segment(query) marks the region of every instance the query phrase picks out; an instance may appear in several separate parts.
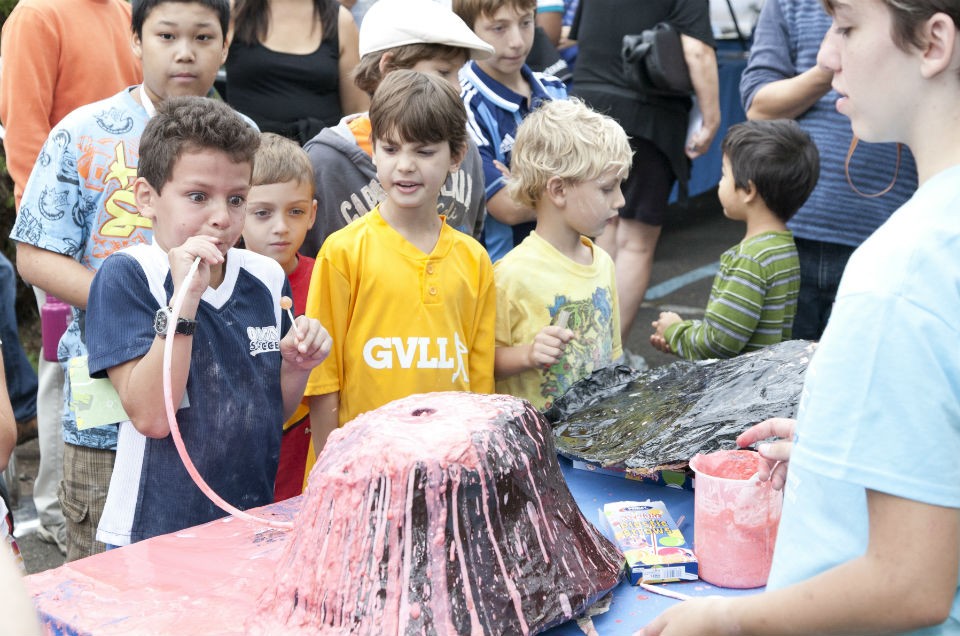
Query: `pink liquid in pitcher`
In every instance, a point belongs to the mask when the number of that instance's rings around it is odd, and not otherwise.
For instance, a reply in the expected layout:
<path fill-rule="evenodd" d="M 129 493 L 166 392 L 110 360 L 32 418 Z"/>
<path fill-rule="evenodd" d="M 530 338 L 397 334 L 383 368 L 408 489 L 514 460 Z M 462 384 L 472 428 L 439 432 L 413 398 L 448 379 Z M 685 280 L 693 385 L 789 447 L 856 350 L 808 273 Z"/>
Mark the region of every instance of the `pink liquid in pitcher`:
<path fill-rule="evenodd" d="M 694 456 L 689 465 L 696 472 L 694 519 L 695 552 L 699 563 L 699 574 L 702 579 L 717 586 L 736 588 L 751 588 L 765 585 L 769 572 L 782 504 L 782 493 L 771 488 L 768 482 L 749 481 L 759 468 L 760 456 L 752 451 L 734 450 Z"/>

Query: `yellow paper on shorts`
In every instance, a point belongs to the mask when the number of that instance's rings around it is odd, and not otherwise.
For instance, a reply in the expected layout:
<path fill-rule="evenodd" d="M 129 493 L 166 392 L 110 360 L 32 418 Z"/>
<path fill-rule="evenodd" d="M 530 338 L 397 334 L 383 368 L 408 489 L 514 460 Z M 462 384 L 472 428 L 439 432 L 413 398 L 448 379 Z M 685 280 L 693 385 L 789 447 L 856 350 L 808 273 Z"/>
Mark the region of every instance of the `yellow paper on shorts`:
<path fill-rule="evenodd" d="M 129 419 L 122 405 L 119 395 L 108 378 L 94 379 L 90 377 L 87 364 L 87 355 L 70 359 L 68 366 L 71 393 L 70 406 L 75 414 L 78 431 L 86 429 L 119 423 Z"/>

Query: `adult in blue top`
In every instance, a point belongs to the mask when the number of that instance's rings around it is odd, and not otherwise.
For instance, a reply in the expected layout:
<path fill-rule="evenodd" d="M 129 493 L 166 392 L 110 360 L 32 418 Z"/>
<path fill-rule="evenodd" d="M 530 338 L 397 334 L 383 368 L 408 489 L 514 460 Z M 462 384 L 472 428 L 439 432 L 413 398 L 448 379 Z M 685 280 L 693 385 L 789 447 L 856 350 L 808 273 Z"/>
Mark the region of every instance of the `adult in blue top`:
<path fill-rule="evenodd" d="M 797 245 L 801 268 L 801 287 L 793 329 L 794 338 L 818 340 L 827 323 L 842 273 L 853 250 L 874 232 L 916 190 L 917 180 L 913 157 L 905 147 L 899 153 L 896 144 L 858 144 L 849 162 L 849 181 L 845 165 L 853 136 L 849 120 L 835 111 L 836 92 L 831 90 L 832 72 L 817 65 L 817 53 L 832 21 L 817 0 L 771 0 L 766 2 L 759 17 L 747 66 L 741 78 L 740 91 L 748 119 L 795 118 L 814 141 L 820 153 L 820 177 L 813 193 L 788 224 Z M 892 190 L 880 196 L 867 196 L 882 192 L 895 179 Z"/>

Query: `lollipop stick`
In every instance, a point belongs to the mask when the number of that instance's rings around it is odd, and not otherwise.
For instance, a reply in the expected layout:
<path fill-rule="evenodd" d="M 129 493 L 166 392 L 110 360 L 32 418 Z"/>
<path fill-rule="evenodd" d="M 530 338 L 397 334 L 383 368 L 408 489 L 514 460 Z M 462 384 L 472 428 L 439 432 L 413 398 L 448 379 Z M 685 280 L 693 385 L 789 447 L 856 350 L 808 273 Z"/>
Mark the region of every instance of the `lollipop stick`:
<path fill-rule="evenodd" d="M 664 588 L 648 584 L 642 581 L 638 585 L 638 586 L 650 592 L 678 600 L 687 600 L 691 599 L 691 596 L 678 592 L 675 592 Z"/>
<path fill-rule="evenodd" d="M 295 318 L 292 312 L 292 300 L 286 296 L 280 298 L 280 304 L 282 309 L 286 310 L 298 340 L 303 341 L 303 336 L 295 321 Z"/>

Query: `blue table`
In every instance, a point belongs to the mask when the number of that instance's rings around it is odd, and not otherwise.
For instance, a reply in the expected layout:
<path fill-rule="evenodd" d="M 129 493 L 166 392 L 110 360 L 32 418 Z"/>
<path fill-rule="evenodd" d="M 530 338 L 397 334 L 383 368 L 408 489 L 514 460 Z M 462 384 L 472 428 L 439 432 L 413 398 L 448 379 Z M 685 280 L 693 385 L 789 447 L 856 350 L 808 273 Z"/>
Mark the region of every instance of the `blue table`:
<path fill-rule="evenodd" d="M 28 577 L 26 581 L 47 632 L 60 635 L 126 636 L 133 633 L 166 634 L 189 633 L 245 634 L 244 619 L 264 589 L 265 581 L 269 581 L 289 534 L 271 529 L 255 522 L 227 516 L 220 520 L 66 564 Z M 675 519 L 686 518 L 680 527 L 688 541 L 693 539 L 693 492 L 575 469 L 567 459 L 559 460 L 570 490 L 586 517 L 596 524 L 600 508 L 609 501 L 661 499 Z M 630 634 L 677 601 L 657 595 L 623 582 L 615 589 L 610 611 L 593 619 L 599 634 L 618 636 Z M 718 588 L 700 581 L 666 584 L 667 587 L 691 596 L 753 594 L 758 590 L 739 591 Z M 302 503 L 300 497 L 261 508 L 256 514 L 283 520 L 292 519 Z M 582 632 L 573 620 L 546 632 L 552 636 L 582 636 Z"/>
<path fill-rule="evenodd" d="M 694 528 L 693 491 L 633 480 L 573 468 L 569 460 L 561 457 L 560 464 L 569 488 L 584 515 L 594 524 L 598 522 L 600 509 L 608 502 L 628 500 L 662 500 L 675 520 L 685 516 L 680 528 L 685 538 L 692 544 L 694 540 Z M 651 593 L 624 580 L 614 591 L 614 599 L 608 612 L 592 618 L 597 631 L 605 636 L 630 635 L 665 610 L 680 601 Z M 739 590 L 716 587 L 703 581 L 662 584 L 665 588 L 691 596 L 725 595 L 736 596 L 755 594 L 763 589 Z M 584 636 L 575 622 L 571 621 L 545 632 L 548 636 Z"/>

